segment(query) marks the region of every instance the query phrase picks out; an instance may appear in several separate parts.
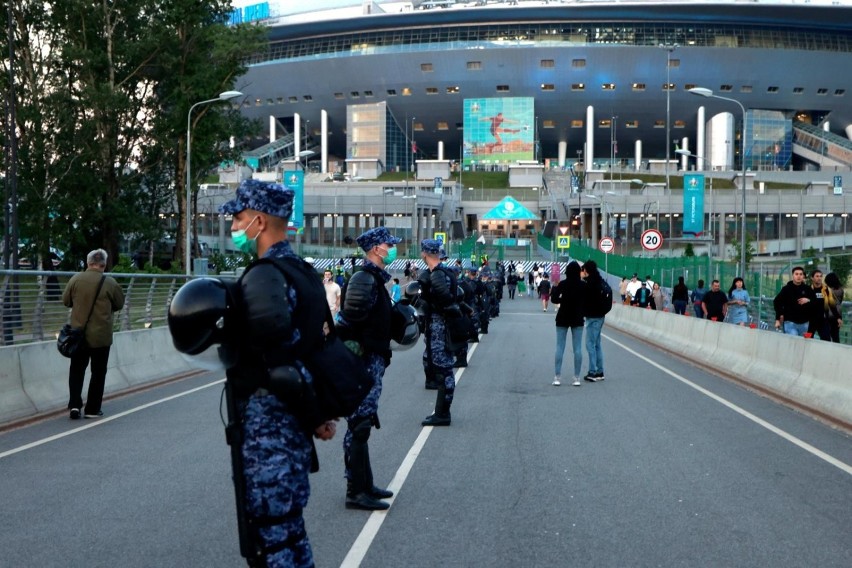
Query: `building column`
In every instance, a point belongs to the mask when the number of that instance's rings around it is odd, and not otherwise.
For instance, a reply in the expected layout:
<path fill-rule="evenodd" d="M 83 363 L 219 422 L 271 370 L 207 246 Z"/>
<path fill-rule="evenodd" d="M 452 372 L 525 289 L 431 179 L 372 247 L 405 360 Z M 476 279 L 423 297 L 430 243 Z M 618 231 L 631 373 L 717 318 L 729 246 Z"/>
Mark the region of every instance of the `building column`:
<path fill-rule="evenodd" d="M 564 168 L 566 160 L 567 150 L 567 141 L 558 141 L 558 168 Z"/>
<path fill-rule="evenodd" d="M 276 130 L 276 120 L 275 116 L 271 115 L 269 117 L 269 142 L 271 143 L 275 141 L 277 137 Z"/>
<path fill-rule="evenodd" d="M 597 210 L 594 206 L 590 207 L 591 211 L 591 222 L 590 241 L 589 246 L 595 248 L 597 247 L 598 240 L 598 229 L 597 214 Z"/>
<path fill-rule="evenodd" d="M 680 169 L 683 171 L 689 171 L 689 156 L 684 154 L 680 156 L 681 165 L 680 163 Z M 681 149 L 682 149 L 688 152 L 689 150 L 689 139 L 685 136 L 681 141 Z M 696 167 L 697 170 L 702 168 Z M 702 160 L 696 160 L 700 162 Z"/>
<path fill-rule="evenodd" d="M 294 159 L 298 161 L 299 159 L 299 154 L 301 150 L 301 117 L 299 113 L 294 113 L 294 127 L 293 131 L 294 135 Z"/>
<path fill-rule="evenodd" d="M 594 121 L 594 107 L 590 105 L 586 110 L 586 138 L 584 152 L 584 171 L 588 171 L 593 168 L 594 156 L 594 130 L 595 126 Z"/>
<path fill-rule="evenodd" d="M 640 171 L 642 167 L 642 140 L 636 140 L 634 146 L 634 159 L 635 163 L 634 168 L 635 171 Z"/>
<path fill-rule="evenodd" d="M 321 144 L 321 173 L 328 173 L 328 115 L 327 111 L 323 109 L 320 116 Z"/>
<path fill-rule="evenodd" d="M 696 169 L 702 171 L 707 169 L 707 164 L 705 159 L 701 159 L 705 157 L 705 106 L 699 106 L 697 114 L 696 147 L 695 154 L 700 157 L 696 161 Z"/>
<path fill-rule="evenodd" d="M 318 245 L 324 245 L 324 232 L 325 228 L 324 223 L 325 215 L 321 213 L 317 215 L 318 239 Z"/>

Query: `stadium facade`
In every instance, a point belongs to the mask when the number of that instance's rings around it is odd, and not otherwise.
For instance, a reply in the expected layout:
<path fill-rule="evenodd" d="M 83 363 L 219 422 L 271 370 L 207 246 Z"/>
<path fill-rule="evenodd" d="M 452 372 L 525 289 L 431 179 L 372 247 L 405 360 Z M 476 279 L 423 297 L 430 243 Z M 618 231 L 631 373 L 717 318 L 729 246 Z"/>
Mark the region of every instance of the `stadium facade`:
<path fill-rule="evenodd" d="M 585 191 L 596 192 L 594 171 L 663 172 L 696 169 L 731 178 L 744 169 L 752 172 L 739 182 L 758 195 L 759 180 L 781 175 L 808 188 L 803 197 L 778 196 L 771 225 L 775 240 L 795 239 L 793 250 L 800 251 L 809 233 L 805 215 L 832 215 L 829 232 L 846 235 L 846 198 L 816 202 L 818 194 L 834 197 L 837 174 L 852 178 L 852 10 L 846 2 L 549 1 L 545 2 L 456 2 L 448 9 L 420 9 L 443 3 L 364 3 L 323 13 L 277 14 L 273 3 L 237 14 L 258 14 L 269 29 L 268 48 L 257 54 L 237 88 L 246 95 L 241 112 L 268 125 L 267 137 L 250 162 L 255 170 L 280 170 L 282 163 L 304 159 L 322 173 L 358 169 L 356 161 L 372 158 L 366 141 L 381 149 L 378 171 L 414 171 L 414 162 L 447 161 L 452 169 L 509 169 L 508 163 L 465 160 L 473 125 L 465 113 L 465 100 L 531 99 L 529 120 L 505 131 L 529 131 L 531 159 L 542 166 L 544 190 L 528 205 L 546 220 L 570 217 L 580 197 L 557 172 L 583 164 L 586 170 Z M 464 196 L 463 182 L 432 204 L 434 190 L 409 204 L 394 185 L 361 182 L 333 189 L 335 214 L 365 214 L 364 208 L 382 209 L 379 222 L 408 208 L 413 239 L 460 219 L 467 230 L 481 228 L 476 219 L 490 204 L 477 204 Z M 681 199 L 668 188 L 633 187 L 620 181 L 606 192 L 629 219 L 617 224 L 630 239 L 636 215 L 649 213 L 648 196 L 659 192 L 655 211 L 668 215 L 682 209 Z M 309 174 L 305 188 L 306 241 L 330 244 L 323 217 L 329 214 L 329 187 Z M 383 108 L 380 127 L 359 127 L 352 117 L 376 104 Z M 719 195 L 715 214 L 736 214 L 736 195 Z M 760 206 L 750 195 L 746 210 L 759 228 Z M 696 97 L 694 88 L 710 89 L 715 97 Z M 697 157 L 674 153 L 676 145 Z M 360 203 L 342 204 L 360 194 Z M 585 219 L 596 232 L 598 220 Z M 825 222 L 812 231 L 826 233 Z M 598 202 L 598 214 L 608 210 Z"/>

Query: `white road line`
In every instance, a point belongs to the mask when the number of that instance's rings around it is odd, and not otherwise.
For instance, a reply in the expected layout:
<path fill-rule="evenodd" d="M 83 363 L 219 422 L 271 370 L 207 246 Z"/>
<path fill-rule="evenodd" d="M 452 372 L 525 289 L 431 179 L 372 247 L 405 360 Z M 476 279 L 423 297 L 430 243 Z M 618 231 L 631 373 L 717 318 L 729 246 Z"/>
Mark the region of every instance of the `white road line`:
<path fill-rule="evenodd" d="M 838 468 L 848 474 L 852 475 L 852 466 L 824 452 L 791 434 L 781 429 L 727 400 L 715 394 L 657 363 L 618 341 L 603 333 L 605 338 L 623 349 L 681 382 L 725 406 L 739 414 L 817 457 Z"/>
<path fill-rule="evenodd" d="M 87 424 L 37 441 L 0 453 L 0 459 L 13 455 L 68 436 L 84 431 L 88 429 L 97 427 L 112 421 L 137 412 L 202 390 L 222 383 L 226 380 L 224 378 L 214 382 L 161 399 L 150 402 L 145 404 L 107 417 L 89 420 Z"/>
<path fill-rule="evenodd" d="M 392 504 L 399 493 L 415 462 L 434 428 L 430 426 L 424 426 L 389 484 L 388 489 L 394 492 L 394 497 L 387 500 L 391 507 L 384 511 L 373 511 L 341 564 L 341 568 L 354 568 L 359 567 L 388 514 L 392 509 Z M 468 350 L 468 360 L 469 362 L 479 343 L 473 343 Z M 466 368 L 458 368 L 456 372 L 455 379 L 458 384 Z"/>

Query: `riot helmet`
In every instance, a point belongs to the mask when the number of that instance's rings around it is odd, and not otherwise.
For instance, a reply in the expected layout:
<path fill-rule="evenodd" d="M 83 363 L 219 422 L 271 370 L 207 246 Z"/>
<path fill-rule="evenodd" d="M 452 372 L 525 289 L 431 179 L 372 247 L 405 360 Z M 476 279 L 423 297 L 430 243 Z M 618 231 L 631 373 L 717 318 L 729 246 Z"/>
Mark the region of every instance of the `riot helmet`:
<path fill-rule="evenodd" d="M 391 336 L 390 349 L 396 351 L 400 351 L 409 349 L 417 343 L 420 336 L 420 328 L 416 311 L 412 306 L 398 302 L 392 307 L 391 314 Z"/>
<path fill-rule="evenodd" d="M 188 282 L 178 290 L 171 302 L 168 311 L 168 324 L 175 348 L 182 353 L 190 355 L 197 355 L 208 349 L 212 344 L 222 343 L 226 335 L 226 322 L 233 303 L 228 285 L 218 278 L 198 278 Z"/>

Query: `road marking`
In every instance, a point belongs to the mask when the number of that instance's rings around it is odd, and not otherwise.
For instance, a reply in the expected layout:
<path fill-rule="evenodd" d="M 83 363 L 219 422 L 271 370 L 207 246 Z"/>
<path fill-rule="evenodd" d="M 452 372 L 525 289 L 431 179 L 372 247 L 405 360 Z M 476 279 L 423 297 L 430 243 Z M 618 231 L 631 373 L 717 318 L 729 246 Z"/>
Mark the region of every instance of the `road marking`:
<path fill-rule="evenodd" d="M 433 426 L 424 426 L 419 435 L 403 460 L 387 488 L 395 493 L 392 498 L 386 500 L 392 507 L 384 511 L 373 511 L 344 559 L 341 564 L 341 568 L 354 568 L 359 567 L 388 514 L 392 509 L 393 504 L 425 444 L 434 428 Z M 455 378 L 458 385 L 466 368 L 456 369 Z M 469 362 L 479 343 L 473 343 L 468 350 L 468 360 Z"/>
<path fill-rule="evenodd" d="M 725 406 L 737 413 L 819 458 L 836 467 L 848 474 L 852 475 L 852 466 L 824 452 L 791 434 L 779 428 L 733 403 L 715 394 L 674 372 L 657 363 L 611 337 L 603 333 L 602 336 L 637 357 L 681 382 Z"/>
<path fill-rule="evenodd" d="M 89 429 L 93 428 L 146 409 L 202 390 L 222 383 L 226 380 L 224 378 L 211 383 L 161 399 L 150 402 L 145 404 L 116 414 L 101 418 L 96 419 L 86 420 L 87 424 L 37 441 L 0 453 L 0 459 L 34 448 Z"/>

